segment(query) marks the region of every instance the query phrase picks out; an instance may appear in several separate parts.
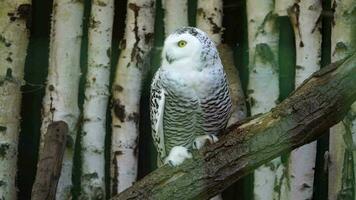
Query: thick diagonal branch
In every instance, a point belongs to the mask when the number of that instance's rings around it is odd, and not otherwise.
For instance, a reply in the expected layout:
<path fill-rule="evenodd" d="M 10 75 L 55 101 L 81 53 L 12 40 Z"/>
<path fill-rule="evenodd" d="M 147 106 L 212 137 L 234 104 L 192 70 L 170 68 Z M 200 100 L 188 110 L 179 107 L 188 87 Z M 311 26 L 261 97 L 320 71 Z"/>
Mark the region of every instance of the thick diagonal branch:
<path fill-rule="evenodd" d="M 317 139 L 322 134 L 330 127 L 342 119 L 350 106 L 356 99 L 356 53 L 347 59 L 331 65 L 315 73 L 298 88 L 291 96 L 269 112 L 249 120 L 241 124 L 234 124 L 226 131 L 226 135 L 222 137 L 218 143 L 206 147 L 198 152 L 194 152 L 194 158 L 188 160 L 178 167 L 164 166 L 150 174 L 114 198 L 117 199 L 206 199 L 218 193 L 260 165 L 288 151 Z"/>

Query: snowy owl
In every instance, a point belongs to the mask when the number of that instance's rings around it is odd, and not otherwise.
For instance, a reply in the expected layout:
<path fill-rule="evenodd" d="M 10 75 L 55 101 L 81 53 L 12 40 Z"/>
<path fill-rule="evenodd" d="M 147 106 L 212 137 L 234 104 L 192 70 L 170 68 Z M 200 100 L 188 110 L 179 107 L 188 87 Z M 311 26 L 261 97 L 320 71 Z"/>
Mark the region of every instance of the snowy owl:
<path fill-rule="evenodd" d="M 167 37 L 164 43 L 164 47 L 162 53 L 162 63 L 155 75 L 151 87 L 150 111 L 153 140 L 158 153 L 158 164 L 167 163 L 174 166 L 181 164 L 186 159 L 192 157 L 189 149 L 199 149 L 207 142 L 213 143 L 218 141 L 217 135 L 226 127 L 231 111 L 231 101 L 226 76 L 214 43 L 208 38 L 207 34 L 197 28 L 189 27 L 185 27 L 177 30 Z"/>

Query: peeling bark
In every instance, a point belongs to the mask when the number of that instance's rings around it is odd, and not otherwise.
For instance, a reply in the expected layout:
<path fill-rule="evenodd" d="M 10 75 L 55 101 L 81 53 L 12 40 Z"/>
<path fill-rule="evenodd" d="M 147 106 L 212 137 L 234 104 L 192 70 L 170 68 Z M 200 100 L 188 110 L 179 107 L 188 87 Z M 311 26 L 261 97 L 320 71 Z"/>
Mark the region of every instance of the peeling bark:
<path fill-rule="evenodd" d="M 277 16 L 274 12 L 274 1 L 270 0 L 261 2 L 262 1 L 250 0 L 247 3 L 248 33 L 249 49 L 249 81 L 247 93 L 251 111 L 251 115 L 254 115 L 267 112 L 278 103 L 279 93 L 278 56 L 279 28 L 277 22 Z M 280 158 L 276 158 L 276 159 L 262 166 L 255 171 L 254 176 L 254 198 L 264 200 L 280 199 L 280 190 L 285 189 L 279 186 L 282 184 L 285 168 Z"/>
<path fill-rule="evenodd" d="M 16 200 L 16 193 L 17 189 L 15 183 L 17 169 L 18 139 L 20 128 L 21 91 L 21 86 L 23 85 L 24 69 L 26 55 L 29 38 L 29 31 L 31 8 L 31 1 L 27 0 L 1 0 L 0 17 L 0 164 L 0 199 L 12 200 Z"/>
<path fill-rule="evenodd" d="M 114 14 L 114 0 L 92 0 L 90 22 L 89 26 L 88 61 L 88 70 L 86 79 L 85 98 L 83 109 L 82 148 L 82 165 L 81 188 L 81 199 L 105 199 L 105 158 L 104 154 L 105 146 L 106 120 L 106 115 L 109 93 L 109 81 L 110 77 L 112 30 Z"/>
<path fill-rule="evenodd" d="M 65 149 L 66 143 L 66 139 L 68 132 L 68 126 L 65 122 L 61 121 L 56 121 L 49 124 L 44 140 L 44 146 L 39 154 L 39 158 L 35 181 L 32 189 L 31 200 L 55 200 L 56 191 L 59 178 L 62 166 L 62 161 Z"/>
<path fill-rule="evenodd" d="M 317 139 L 331 126 L 335 124 L 343 118 L 347 112 L 349 107 L 356 99 L 356 53 L 347 59 L 330 65 L 315 73 L 285 100 L 267 113 L 260 115 L 241 123 L 236 123 L 228 128 L 225 135 L 216 143 L 207 146 L 198 151 L 193 151 L 193 158 L 187 160 L 181 165 L 177 167 L 164 166 L 158 169 L 112 199 L 115 199 L 189 199 L 208 199 L 225 189 L 239 179 L 251 172 L 257 167 L 293 149 Z"/>
<path fill-rule="evenodd" d="M 76 138 L 79 113 L 78 103 L 78 93 L 80 73 L 80 52 L 82 32 L 82 23 L 84 6 L 83 1 L 61 0 L 54 0 L 50 43 L 49 64 L 49 68 L 47 80 L 46 93 L 43 102 L 43 109 L 42 116 L 43 118 L 41 130 L 41 143 L 40 150 L 44 145 L 44 140 L 47 126 L 54 121 L 63 121 L 68 124 L 69 132 L 67 139 L 67 143 L 66 150 L 64 155 L 61 176 L 59 180 L 56 197 L 59 200 L 70 199 L 71 197 L 73 156 L 74 152 L 74 145 Z"/>
<path fill-rule="evenodd" d="M 164 23 L 165 35 L 167 38 L 167 36 L 178 28 L 188 26 L 188 1 L 186 0 L 161 0 L 162 2 L 162 7 L 164 11 Z"/>
<path fill-rule="evenodd" d="M 122 42 L 122 48 L 114 81 L 113 86 L 112 131 L 111 164 L 111 193 L 114 195 L 122 191 L 133 184 L 136 180 L 137 175 L 138 143 L 139 129 L 138 131 L 139 109 L 139 104 L 141 92 L 141 85 L 143 72 L 148 69 L 150 61 L 148 55 L 153 44 L 153 35 L 155 7 L 155 0 L 128 0 L 126 22 L 125 36 Z"/>
<path fill-rule="evenodd" d="M 329 199 L 354 199 L 356 192 L 355 180 L 356 166 L 356 154 L 355 150 L 356 140 L 356 102 L 351 107 L 351 108 L 347 116 L 344 120 L 344 123 L 340 123 L 334 126 L 330 130 L 330 145 L 329 186 Z M 356 6 L 353 0 L 335 0 L 331 2 L 334 10 L 334 15 L 331 42 L 331 57 L 333 62 L 340 60 L 353 53 L 356 49 L 356 36 L 355 34 L 356 30 L 355 26 L 356 20 Z M 353 159 L 353 163 L 348 160 Z"/>
<path fill-rule="evenodd" d="M 293 27 L 295 33 L 296 53 L 296 70 L 295 85 L 298 86 L 309 76 L 320 68 L 321 52 L 321 18 L 322 6 L 320 0 L 311 0 L 309 1 L 295 1 L 292 7 L 290 7 L 288 11 Z M 289 199 L 301 200 L 308 199 L 312 199 L 313 192 L 314 172 L 316 157 L 316 142 L 306 145 L 295 150 L 291 154 L 289 160 L 288 169 L 290 188 L 289 195 Z"/>

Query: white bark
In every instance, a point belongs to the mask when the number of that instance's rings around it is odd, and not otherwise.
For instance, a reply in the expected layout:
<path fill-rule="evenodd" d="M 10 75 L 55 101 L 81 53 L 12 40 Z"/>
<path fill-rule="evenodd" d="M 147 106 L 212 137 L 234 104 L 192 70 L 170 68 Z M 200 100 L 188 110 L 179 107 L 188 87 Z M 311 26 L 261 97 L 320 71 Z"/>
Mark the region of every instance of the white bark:
<path fill-rule="evenodd" d="M 278 55 L 279 30 L 277 23 L 277 17 L 274 13 L 274 1 L 272 0 L 261 1 L 255 0 L 247 0 L 247 7 L 248 29 L 249 55 L 249 79 L 248 92 L 251 109 L 251 115 L 267 112 L 276 105 L 279 95 Z M 281 194 L 283 177 L 284 167 L 280 158 L 276 158 L 276 159 L 266 164 L 255 170 L 254 177 L 254 198 L 259 200 L 266 199 L 266 200 L 279 199 Z"/>
<path fill-rule="evenodd" d="M 139 132 L 138 128 L 139 114 L 139 107 L 143 70 L 146 70 L 149 64 L 148 54 L 153 44 L 154 20 L 155 7 L 154 0 L 128 0 L 125 35 L 122 44 L 122 50 L 120 56 L 113 86 L 112 135 L 111 160 L 111 179 L 112 196 L 131 186 L 135 181 L 137 176 L 138 140 Z"/>
<path fill-rule="evenodd" d="M 167 36 L 178 28 L 188 26 L 188 9 L 187 0 L 162 0 L 162 7 L 164 11 L 164 23 L 165 35 L 167 38 Z"/>
<path fill-rule="evenodd" d="M 297 87 L 314 72 L 320 68 L 321 50 L 321 34 L 319 29 L 321 28 L 321 22 L 320 18 L 322 9 L 321 0 L 314 0 L 300 1 L 296 0 L 293 6 L 288 10 L 295 34 L 296 52 L 296 70 L 295 85 Z M 290 188 L 289 199 L 299 200 L 312 199 L 313 191 L 314 172 L 316 155 L 316 142 L 306 145 L 295 150 L 291 153 L 289 163 L 289 172 Z"/>
<path fill-rule="evenodd" d="M 210 0 L 198 0 L 197 4 L 197 19 L 196 17 L 197 22 L 196 23 L 198 28 L 208 33 L 209 37 L 215 42 L 216 46 L 220 45 L 222 41 L 221 40 L 222 35 L 223 31 L 222 23 L 223 15 L 223 3 L 222 1 Z"/>
<path fill-rule="evenodd" d="M 248 92 L 251 103 L 251 114 L 254 115 L 260 113 L 265 113 L 275 106 L 278 100 L 279 93 L 278 84 L 278 35 L 278 28 L 276 22 L 276 17 L 273 13 L 273 0 L 261 2 L 254 0 L 248 0 L 247 3 L 248 31 L 249 53 L 249 68 L 250 72 L 249 79 Z"/>
<path fill-rule="evenodd" d="M 356 142 L 356 103 L 354 103 L 348 115 L 351 122 L 350 124 L 343 124 L 342 122 L 334 126 L 330 130 L 330 141 L 329 148 L 330 146 L 329 155 L 330 160 L 329 171 L 329 199 L 337 199 L 340 193 L 351 193 L 346 188 L 342 188 L 343 181 L 342 179 L 345 174 L 343 174 L 343 168 L 346 167 L 344 160 L 344 154 L 346 149 L 350 150 L 350 141 L 344 141 L 349 139 L 350 136 L 347 136 L 345 128 L 349 129 L 352 134 L 353 144 L 355 148 Z M 332 62 L 345 58 L 356 50 L 355 25 L 356 21 L 356 17 L 354 14 L 356 7 L 354 0 L 334 0 L 331 5 L 335 10 L 332 30 L 331 45 L 331 52 Z M 356 154 L 353 150 L 354 164 L 354 175 L 356 171 Z M 354 194 L 356 194 L 356 189 L 354 185 Z"/>
<path fill-rule="evenodd" d="M 26 22 L 31 12 L 31 1 L 27 0 L 1 0 L 0 15 L 0 164 L 0 199 L 15 200 L 16 198 L 17 189 L 15 185 L 15 181 L 17 169 L 17 153 L 18 139 L 20 128 L 21 86 L 23 84 L 24 68 L 28 42 L 29 40 L 29 32 L 26 26 Z"/>
<path fill-rule="evenodd" d="M 110 67 L 111 51 L 112 31 L 114 12 L 114 0 L 92 0 L 91 15 L 89 23 L 88 44 L 88 70 L 86 79 L 85 96 L 83 111 L 84 120 L 82 131 L 82 166 L 81 189 L 81 199 L 105 199 L 105 159 L 104 155 L 106 126 L 106 114 L 109 92 Z"/>
<path fill-rule="evenodd" d="M 46 93 L 43 102 L 43 118 L 41 130 L 41 149 L 43 146 L 43 139 L 49 124 L 53 121 L 58 121 L 63 120 L 68 124 L 69 130 L 69 134 L 67 138 L 67 145 L 63 160 L 62 170 L 57 189 L 56 200 L 71 199 L 70 191 L 72 186 L 72 181 L 71 181 L 73 161 L 74 145 L 76 138 L 79 109 L 77 104 L 80 73 L 80 53 L 82 30 L 82 22 L 84 5 L 82 1 L 62 0 L 54 0 L 53 7 L 49 62 L 49 68 L 47 80 Z"/>

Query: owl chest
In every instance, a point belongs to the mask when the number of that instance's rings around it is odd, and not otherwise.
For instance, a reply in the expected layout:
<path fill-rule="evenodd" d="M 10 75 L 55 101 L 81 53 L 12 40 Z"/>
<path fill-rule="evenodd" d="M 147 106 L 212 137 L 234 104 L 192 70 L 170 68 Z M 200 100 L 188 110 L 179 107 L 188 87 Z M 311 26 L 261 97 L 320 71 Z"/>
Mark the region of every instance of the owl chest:
<path fill-rule="evenodd" d="M 165 77 L 165 84 L 166 88 L 176 95 L 185 98 L 189 98 L 196 97 L 201 99 L 211 94 L 216 85 L 216 80 L 210 74 L 194 71 L 192 71 L 183 73 L 179 72 L 168 73 Z"/>
<path fill-rule="evenodd" d="M 163 129 L 165 141 L 165 146 L 168 152 L 173 146 L 184 146 L 189 148 L 193 141 L 196 135 L 204 134 L 202 128 L 203 120 L 199 102 L 196 98 L 192 97 L 183 97 L 176 94 L 175 95 L 171 94 L 167 94 L 164 113 L 163 118 Z"/>
<path fill-rule="evenodd" d="M 215 96 L 216 91 L 219 86 L 219 77 L 213 76 L 214 74 L 204 72 L 192 71 L 187 72 L 167 72 L 161 76 L 163 87 L 166 93 L 165 102 L 165 106 L 163 118 L 163 129 L 165 140 L 165 145 L 168 150 L 174 146 L 181 145 L 188 147 L 190 146 L 194 138 L 198 135 L 206 134 L 211 131 L 205 129 L 207 110 L 201 105 L 207 103 L 207 100 Z"/>

